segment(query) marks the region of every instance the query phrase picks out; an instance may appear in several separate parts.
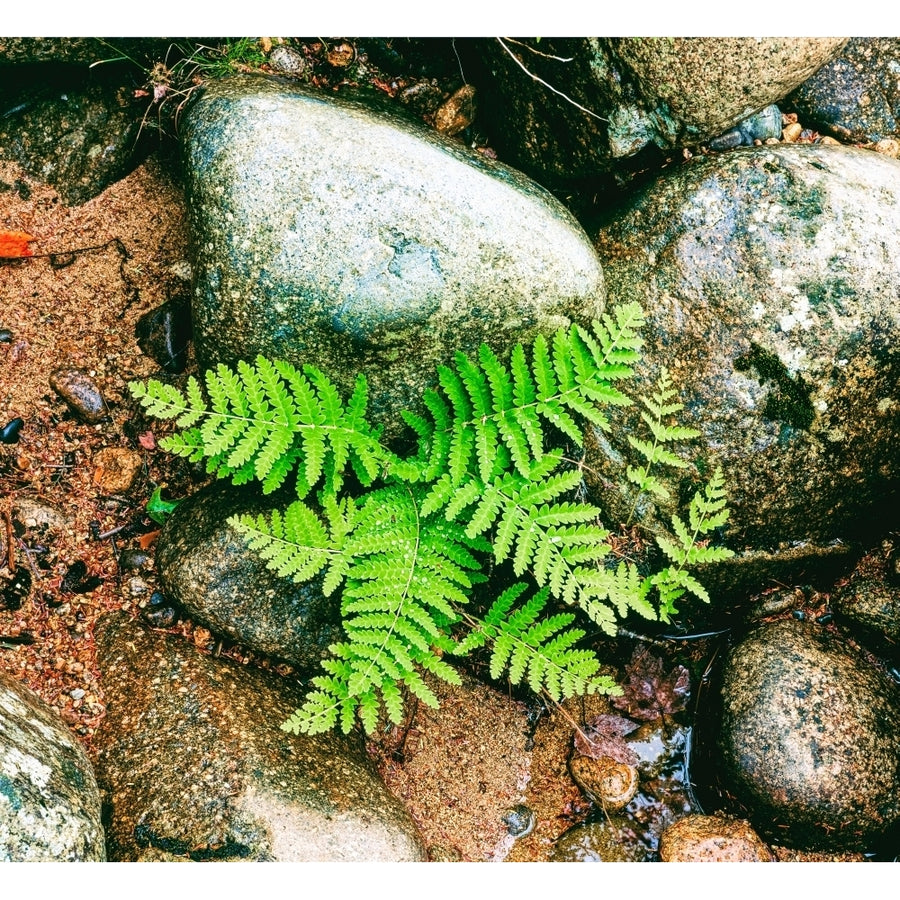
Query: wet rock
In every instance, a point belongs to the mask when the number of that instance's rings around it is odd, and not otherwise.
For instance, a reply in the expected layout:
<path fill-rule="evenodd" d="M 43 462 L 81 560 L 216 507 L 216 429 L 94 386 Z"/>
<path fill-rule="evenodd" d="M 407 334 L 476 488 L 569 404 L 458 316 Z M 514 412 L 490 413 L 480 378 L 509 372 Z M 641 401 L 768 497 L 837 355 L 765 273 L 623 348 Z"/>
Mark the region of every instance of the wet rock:
<path fill-rule="evenodd" d="M 523 804 L 519 804 L 506 811 L 503 817 L 503 821 L 510 835 L 516 838 L 524 837 L 531 833 L 535 824 L 535 813 L 531 808 Z"/>
<path fill-rule="evenodd" d="M 772 852 L 753 830 L 749 823 L 743 820 L 734 820 L 718 816 L 694 815 L 678 821 L 667 828 L 663 833 L 660 840 L 659 854 L 662 862 L 770 862 L 775 860 Z"/>
<path fill-rule="evenodd" d="M 492 143 L 506 160 L 544 182 L 591 176 L 615 168 L 618 161 L 651 146 L 667 149 L 704 143 L 780 99 L 840 51 L 846 39 L 772 38 L 545 38 L 501 45 L 496 39 L 479 42 L 492 90 L 484 92 L 484 121 L 493 127 Z M 550 90 L 547 83 L 565 96 Z"/>
<path fill-rule="evenodd" d="M 139 453 L 126 449 L 109 447 L 98 451 L 93 460 L 94 469 L 93 482 L 98 489 L 107 494 L 120 494 L 127 493 L 134 485 L 142 469 L 143 461 Z"/>
<path fill-rule="evenodd" d="M 78 419 L 90 424 L 99 423 L 106 415 L 106 407 L 100 391 L 94 380 L 79 368 L 61 368 L 53 371 L 50 376 L 50 386 L 64 401 L 70 410 Z"/>
<path fill-rule="evenodd" d="M 614 817 L 607 820 L 578 825 L 561 835 L 554 844 L 549 861 L 554 862 L 644 862 L 650 859 L 650 851 L 636 840 L 629 826 L 620 819 Z"/>
<path fill-rule="evenodd" d="M 331 375 L 348 397 L 358 370 L 368 377 L 371 418 L 399 430 L 399 409 L 418 405 L 423 386 L 435 383 L 434 365 L 447 363 L 458 349 L 473 354 L 484 340 L 501 355 L 515 343 L 572 321 L 591 319 L 603 309 L 603 278 L 593 249 L 573 217 L 547 192 L 521 175 L 417 125 L 361 105 L 250 76 L 213 81 L 185 117 L 183 129 L 192 226 L 197 252 L 192 310 L 196 351 L 202 366 L 265 354 L 300 364 L 312 362 Z"/>
<path fill-rule="evenodd" d="M 0 860 L 10 862 L 102 861 L 106 859 L 100 797 L 93 770 L 83 750 L 56 713 L 35 694 L 5 673 L 0 671 Z"/>
<path fill-rule="evenodd" d="M 273 861 L 422 861 L 426 855 L 411 820 L 376 775 L 359 741 L 330 733 L 313 737 L 289 735 L 277 727 L 303 701 L 303 692 L 295 681 L 199 653 L 177 636 L 150 632 L 120 613 L 103 619 L 97 629 L 98 663 L 103 672 L 108 712 L 94 738 L 99 782 L 110 810 L 107 841 L 111 861 L 166 859 Z"/>
<path fill-rule="evenodd" d="M 465 85 L 460 88 L 436 110 L 434 118 L 435 129 L 448 136 L 453 136 L 471 125 L 475 115 L 475 88 L 471 85 Z"/>
<path fill-rule="evenodd" d="M 231 515 L 268 513 L 275 508 L 284 509 L 291 499 L 282 493 L 265 497 L 255 490 L 242 490 L 220 481 L 182 501 L 166 523 L 157 544 L 156 562 L 161 588 L 193 618 L 215 632 L 263 654 L 277 657 L 304 669 L 314 669 L 327 654 L 327 647 L 342 636 L 337 596 L 325 597 L 321 593 L 322 577 L 298 584 L 269 570 L 258 553 L 249 550 L 243 537 L 226 521 Z"/>
<path fill-rule="evenodd" d="M 139 571 L 152 567 L 153 561 L 151 554 L 144 550 L 137 548 L 127 548 L 120 553 L 118 559 L 119 568 L 123 571 Z"/>
<path fill-rule="evenodd" d="M 763 141 L 772 138 L 778 138 L 782 136 L 782 114 L 777 105 L 771 105 L 749 117 L 727 132 L 709 141 L 710 149 L 718 151 L 734 148 L 740 146 L 752 146 L 756 140 Z"/>
<path fill-rule="evenodd" d="M 804 119 L 844 141 L 866 143 L 900 135 L 900 37 L 860 37 L 850 39 L 839 55 L 824 66 L 795 90 L 786 100 Z"/>
<path fill-rule="evenodd" d="M 863 579 L 850 583 L 839 590 L 832 599 L 834 610 L 847 624 L 856 629 L 880 650 L 896 651 L 900 645 L 900 588 L 889 585 L 880 579 Z"/>
<path fill-rule="evenodd" d="M 146 606 L 141 609 L 141 619 L 151 627 L 163 629 L 168 628 L 175 624 L 179 616 L 177 609 L 168 602 L 164 594 L 155 591 L 151 595 Z"/>
<path fill-rule="evenodd" d="M 138 140 L 146 107 L 135 101 L 129 75 L 121 71 L 70 68 L 61 71 L 54 80 L 42 78 L 38 72 L 24 76 L 17 68 L 19 91 L 0 95 L 0 157 L 19 164 L 33 178 L 52 185 L 66 204 L 73 205 L 84 203 L 133 170 L 143 157 L 143 144 Z"/>
<path fill-rule="evenodd" d="M 604 809 L 622 809 L 634 798 L 638 790 L 639 780 L 637 768 L 607 757 L 596 758 L 574 754 L 569 761 L 569 770 L 573 779 L 589 798 Z"/>
<path fill-rule="evenodd" d="M 900 738 L 895 727 L 900 710 L 898 687 L 852 648 L 822 626 L 787 619 L 752 631 L 726 658 L 722 690 L 722 722 L 717 742 L 724 786 L 742 807 L 735 811 L 747 817 L 761 835 L 789 847 L 812 850 L 865 850 L 900 820 Z"/>
<path fill-rule="evenodd" d="M 154 359 L 166 372 L 175 374 L 183 372 L 187 364 L 188 347 L 191 337 L 190 305 L 188 297 L 174 297 L 141 317 L 136 325 L 135 332 L 138 345 L 142 352 Z"/>
<path fill-rule="evenodd" d="M 597 238 L 611 302 L 640 301 L 647 316 L 644 355 L 633 391 L 651 394 L 661 365 L 667 365 L 684 410 L 679 422 L 699 429 L 701 438 L 674 448 L 690 466 L 676 478 L 657 470 L 671 491 L 671 502 L 653 505 L 645 495 L 638 503 L 636 517 L 666 523 L 717 464 L 723 468 L 731 513 L 725 532 L 731 547 L 772 556 L 765 565 L 846 550 L 863 527 L 894 509 L 900 464 L 895 437 L 900 427 L 900 407 L 896 387 L 900 378 L 900 309 L 894 301 L 900 268 L 900 165 L 879 155 L 849 148 L 779 145 L 741 149 L 685 164 L 644 191 Z M 611 410 L 609 434 L 589 430 L 586 472 L 598 471 L 597 498 L 613 520 L 625 521 L 636 499 L 621 477 L 623 465 L 641 463 L 626 438 L 643 433 L 639 406 Z"/>
<path fill-rule="evenodd" d="M 9 444 L 14 444 L 18 442 L 20 433 L 25 424 L 24 419 L 17 417 L 10 421 L 0 429 L 0 443 Z"/>

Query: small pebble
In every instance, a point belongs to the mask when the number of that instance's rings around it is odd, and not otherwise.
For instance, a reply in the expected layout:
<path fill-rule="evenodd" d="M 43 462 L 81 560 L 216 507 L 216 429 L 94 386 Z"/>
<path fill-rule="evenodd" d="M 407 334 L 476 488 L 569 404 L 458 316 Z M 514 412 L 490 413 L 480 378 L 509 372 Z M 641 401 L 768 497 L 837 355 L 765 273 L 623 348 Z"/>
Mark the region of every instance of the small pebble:
<path fill-rule="evenodd" d="M 187 364 L 187 351 L 192 335 L 189 301 L 186 297 L 172 299 L 142 316 L 135 327 L 135 333 L 138 345 L 143 353 L 151 357 L 167 372 L 175 374 L 183 372 Z"/>
<path fill-rule="evenodd" d="M 0 343 L 12 343 L 13 334 L 9 329 L 4 328 L 0 330 Z"/>
<path fill-rule="evenodd" d="M 141 611 L 141 618 L 152 627 L 159 628 L 167 628 L 175 624 L 178 617 L 176 609 L 167 603 L 165 595 L 158 591 L 154 591 L 147 604 Z"/>
<path fill-rule="evenodd" d="M 152 556 L 145 550 L 134 548 L 123 550 L 119 556 L 119 566 L 123 571 L 138 570 L 149 567 L 152 563 Z"/>
<path fill-rule="evenodd" d="M 55 369 L 50 376 L 50 386 L 64 401 L 74 415 L 84 422 L 91 424 L 99 423 L 106 416 L 106 407 L 99 389 L 93 380 L 82 370 L 74 368 Z"/>
<path fill-rule="evenodd" d="M 81 688 L 77 688 L 70 691 L 69 696 L 74 700 L 79 700 L 83 698 L 86 694 L 85 690 Z"/>
<path fill-rule="evenodd" d="M 435 114 L 435 128 L 440 132 L 448 136 L 454 136 L 472 124 L 475 114 L 475 88 L 471 85 L 464 85 L 439 107 Z"/>
<path fill-rule="evenodd" d="M 142 578 L 136 577 L 130 578 L 128 584 L 129 592 L 132 597 L 136 597 L 141 596 L 147 592 L 149 588 L 146 582 Z"/>
<path fill-rule="evenodd" d="M 289 74 L 295 75 L 303 73 L 307 68 L 308 64 L 304 55 L 292 47 L 281 45 L 273 48 L 269 56 L 269 63 L 274 71 Z"/>
<path fill-rule="evenodd" d="M 120 448 L 104 448 L 97 453 L 93 459 L 94 465 L 93 483 L 103 492 L 109 494 L 124 494 L 132 488 L 142 468 L 142 458 L 139 454 L 131 450 Z"/>
<path fill-rule="evenodd" d="M 796 142 L 801 135 L 803 131 L 802 125 L 796 122 L 785 126 L 782 135 L 784 141 L 789 142 Z"/>
<path fill-rule="evenodd" d="M 0 443 L 9 444 L 14 444 L 18 442 L 20 433 L 25 424 L 23 418 L 17 417 L 9 422 L 0 429 Z"/>
<path fill-rule="evenodd" d="M 507 826 L 508 833 L 514 837 L 519 838 L 527 836 L 533 830 L 535 823 L 535 815 L 533 810 L 524 804 L 518 804 L 505 812 L 502 818 L 503 823 Z"/>
<path fill-rule="evenodd" d="M 900 158 L 900 142 L 892 138 L 888 138 L 877 141 L 872 149 L 876 152 L 894 158 Z"/>

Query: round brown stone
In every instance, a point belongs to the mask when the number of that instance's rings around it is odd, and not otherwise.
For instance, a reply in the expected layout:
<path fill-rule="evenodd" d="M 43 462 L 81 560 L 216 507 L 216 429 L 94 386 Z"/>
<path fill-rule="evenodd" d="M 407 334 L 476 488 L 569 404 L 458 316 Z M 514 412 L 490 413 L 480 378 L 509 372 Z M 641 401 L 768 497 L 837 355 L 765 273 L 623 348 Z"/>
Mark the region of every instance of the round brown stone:
<path fill-rule="evenodd" d="M 661 862 L 768 862 L 774 860 L 772 852 L 745 820 L 734 820 L 719 816 L 691 815 L 669 826 L 661 835 L 659 850 Z"/>

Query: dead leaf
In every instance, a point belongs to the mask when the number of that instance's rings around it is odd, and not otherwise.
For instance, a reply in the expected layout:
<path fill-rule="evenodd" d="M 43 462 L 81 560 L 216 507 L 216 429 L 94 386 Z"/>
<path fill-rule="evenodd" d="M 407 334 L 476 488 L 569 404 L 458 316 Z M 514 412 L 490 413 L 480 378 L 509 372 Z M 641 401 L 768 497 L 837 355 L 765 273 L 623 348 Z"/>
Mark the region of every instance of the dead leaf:
<path fill-rule="evenodd" d="M 640 721 L 652 721 L 664 715 L 671 715 L 685 707 L 690 691 L 689 671 L 684 667 L 677 664 L 669 673 L 665 672 L 663 660 L 638 647 L 625 668 L 626 678 L 623 684 L 623 695 L 611 698 L 613 705 L 619 710 Z"/>
<path fill-rule="evenodd" d="M 36 239 L 25 232 L 17 231 L 0 231 L 0 258 L 18 258 L 29 257 L 33 255 L 28 243 Z"/>
<path fill-rule="evenodd" d="M 155 542 L 160 533 L 160 529 L 141 535 L 138 542 L 140 549 L 145 550 L 152 546 Z"/>
<path fill-rule="evenodd" d="M 608 757 L 626 765 L 633 766 L 639 761 L 638 755 L 628 747 L 623 738 L 638 728 L 638 724 L 624 717 L 612 714 L 601 714 L 586 723 L 583 730 L 576 732 L 574 745 L 577 752 L 582 755 L 597 759 Z"/>
<path fill-rule="evenodd" d="M 157 443 L 154 435 L 152 431 L 148 430 L 148 431 L 139 435 L 138 440 L 139 445 L 143 448 L 151 451 L 157 449 Z"/>

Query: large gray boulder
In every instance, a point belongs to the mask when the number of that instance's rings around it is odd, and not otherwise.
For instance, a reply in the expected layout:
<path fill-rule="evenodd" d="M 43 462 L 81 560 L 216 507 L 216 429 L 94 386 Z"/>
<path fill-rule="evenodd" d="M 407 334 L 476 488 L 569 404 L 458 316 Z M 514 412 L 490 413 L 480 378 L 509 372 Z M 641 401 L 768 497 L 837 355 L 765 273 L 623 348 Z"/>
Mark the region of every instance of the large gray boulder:
<path fill-rule="evenodd" d="M 723 713 L 718 745 L 725 787 L 748 811 L 749 818 L 760 833 L 784 845 L 807 849 L 869 850 L 877 839 L 900 821 L 900 737 L 895 726 L 900 712 L 900 694 L 896 685 L 856 650 L 819 625 L 790 619 L 755 630 L 730 652 L 725 664 L 722 691 Z"/>
<path fill-rule="evenodd" d="M 490 105 L 493 93 L 499 98 L 485 116 L 503 158 L 541 181 L 564 181 L 604 173 L 648 146 L 667 149 L 704 143 L 777 100 L 804 81 L 841 49 L 844 38 L 642 38 L 507 39 L 483 41 L 480 46 L 494 82 L 484 101 Z"/>
<path fill-rule="evenodd" d="M 98 779 L 110 812 L 106 838 L 111 861 L 195 860 L 270 861 L 422 861 L 426 855 L 412 821 L 378 776 L 358 740 L 330 733 L 313 737 L 289 735 L 277 727 L 304 699 L 301 687 L 272 673 L 241 666 L 230 660 L 203 655 L 180 637 L 148 631 L 121 613 L 103 619 L 97 629 L 98 663 L 103 672 L 108 712 L 94 738 Z"/>
<path fill-rule="evenodd" d="M 700 437 L 677 448 L 690 467 L 666 477 L 672 500 L 654 504 L 645 496 L 637 503 L 636 518 L 663 525 L 718 464 L 724 471 L 732 514 L 726 532 L 728 545 L 766 555 L 766 566 L 796 557 L 798 542 L 825 548 L 835 540 L 852 541 L 894 503 L 900 481 L 900 351 L 900 163 L 875 153 L 840 147 L 781 145 L 738 150 L 677 168 L 642 193 L 597 238 L 612 304 L 638 300 L 647 314 L 646 343 L 635 389 L 649 395 L 662 365 L 667 366 L 685 408 L 680 421 L 699 430 Z M 586 471 L 601 504 L 613 519 L 627 516 L 636 498 L 620 474 L 625 463 L 642 463 L 626 439 L 629 434 L 646 434 L 636 406 L 611 411 L 612 430 L 606 434 L 591 432 Z"/>
<path fill-rule="evenodd" d="M 34 693 L 0 670 L 0 861 L 19 862 L 106 861 L 104 831 L 101 822 L 101 799 L 93 770 L 83 749 L 56 713 Z"/>
<path fill-rule="evenodd" d="M 498 353 L 535 334 L 599 315 L 604 305 L 603 277 L 594 249 L 571 215 L 552 196 L 520 174 L 394 115 L 269 79 L 246 76 L 212 82 L 184 119 L 183 138 L 196 260 L 193 311 L 196 350 L 202 367 L 263 354 L 323 368 L 348 394 L 359 369 L 369 378 L 372 406 L 397 426 L 399 408 L 415 405 L 424 386 L 435 383 L 434 365 L 450 362 L 456 349 L 473 354 L 484 340 Z"/>
<path fill-rule="evenodd" d="M 337 594 L 327 599 L 322 593 L 322 577 L 298 584 L 268 569 L 260 554 L 249 549 L 242 535 L 227 521 L 231 516 L 269 514 L 274 509 L 284 510 L 293 498 L 283 492 L 265 497 L 257 490 L 220 481 L 207 486 L 180 503 L 164 527 L 157 546 L 156 564 L 160 582 L 167 595 L 181 605 L 194 620 L 207 626 L 214 632 L 264 655 L 280 658 L 303 670 L 317 669 L 330 644 L 342 638 Z"/>

